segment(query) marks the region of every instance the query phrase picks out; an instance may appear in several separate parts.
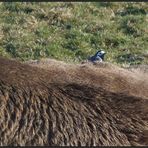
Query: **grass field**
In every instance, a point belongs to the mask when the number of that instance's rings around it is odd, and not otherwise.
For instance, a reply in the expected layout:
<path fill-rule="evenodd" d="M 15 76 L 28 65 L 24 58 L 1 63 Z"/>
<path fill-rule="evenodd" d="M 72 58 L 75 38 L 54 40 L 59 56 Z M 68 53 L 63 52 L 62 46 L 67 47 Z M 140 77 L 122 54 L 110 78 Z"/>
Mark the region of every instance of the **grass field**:
<path fill-rule="evenodd" d="M 131 2 L 115 2 L 111 3 L 91 2 L 80 3 L 64 2 L 37 2 L 4 2 L 6 3 L 0 2 L 0 55 L 10 58 L 15 58 L 24 61 L 31 59 L 52 58 L 69 62 L 75 62 L 77 63 L 87 58 L 98 50 L 103 48 L 107 53 L 105 60 L 109 62 L 121 65 L 142 64 L 148 64 L 148 14 L 147 16 L 148 8 L 148 4 L 144 2 L 135 3 Z"/>

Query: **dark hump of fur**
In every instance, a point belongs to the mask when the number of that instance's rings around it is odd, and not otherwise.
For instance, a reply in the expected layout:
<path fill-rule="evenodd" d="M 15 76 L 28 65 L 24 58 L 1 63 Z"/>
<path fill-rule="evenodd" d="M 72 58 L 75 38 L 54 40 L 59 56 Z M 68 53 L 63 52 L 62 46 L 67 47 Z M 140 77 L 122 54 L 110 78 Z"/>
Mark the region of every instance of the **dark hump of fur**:
<path fill-rule="evenodd" d="M 49 145 L 54 146 L 58 145 L 61 146 L 102 146 L 102 145 L 109 146 L 144 145 L 148 145 L 148 100 L 143 98 L 127 95 L 123 93 L 114 93 L 106 90 L 100 87 L 94 87 L 83 84 L 64 82 L 66 83 L 53 83 L 50 79 L 54 76 L 47 70 L 34 67 L 11 60 L 0 58 L 0 132 L 0 146 L 17 145 L 25 146 L 23 145 L 40 145 L 45 146 Z"/>

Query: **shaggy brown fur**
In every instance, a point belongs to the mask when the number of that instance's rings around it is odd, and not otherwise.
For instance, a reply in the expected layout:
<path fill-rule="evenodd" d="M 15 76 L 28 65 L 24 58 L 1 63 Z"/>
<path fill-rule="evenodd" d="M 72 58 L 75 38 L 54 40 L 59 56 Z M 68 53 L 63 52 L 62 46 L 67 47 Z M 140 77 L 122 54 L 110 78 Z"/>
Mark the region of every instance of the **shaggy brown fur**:
<path fill-rule="evenodd" d="M 141 74 L 122 69 L 110 64 L 106 63 L 93 66 L 88 64 L 80 65 L 66 64 L 62 62 L 58 62 L 53 60 L 47 60 L 35 63 L 23 64 L 16 61 L 4 59 L 5 58 L 0 57 L 0 145 L 44 145 L 77 146 L 82 145 L 86 146 L 105 145 L 115 146 L 128 145 L 148 145 L 148 89 L 148 79 Z"/>

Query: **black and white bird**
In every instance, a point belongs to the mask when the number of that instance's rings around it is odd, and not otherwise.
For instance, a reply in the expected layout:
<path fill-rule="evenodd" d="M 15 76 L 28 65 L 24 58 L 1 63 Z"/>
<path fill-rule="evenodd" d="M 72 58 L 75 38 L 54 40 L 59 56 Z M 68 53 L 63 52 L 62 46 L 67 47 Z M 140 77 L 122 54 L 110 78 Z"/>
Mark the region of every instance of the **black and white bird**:
<path fill-rule="evenodd" d="M 101 50 L 100 50 L 98 51 L 97 51 L 95 55 L 89 58 L 88 57 L 88 61 L 95 62 L 103 62 L 104 60 L 104 55 L 106 54 L 105 51 Z"/>

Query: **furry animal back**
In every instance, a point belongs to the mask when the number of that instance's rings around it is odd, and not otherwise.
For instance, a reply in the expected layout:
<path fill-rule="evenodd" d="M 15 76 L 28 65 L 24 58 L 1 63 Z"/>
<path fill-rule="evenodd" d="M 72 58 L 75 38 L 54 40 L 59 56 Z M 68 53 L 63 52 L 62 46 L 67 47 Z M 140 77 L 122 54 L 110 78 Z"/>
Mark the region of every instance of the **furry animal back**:
<path fill-rule="evenodd" d="M 98 71 L 96 67 L 81 65 L 71 65 L 50 60 L 47 63 L 43 61 L 32 65 L 24 64 L 17 62 L 17 61 L 0 58 L 0 136 L 0 146 L 15 145 L 31 145 L 38 146 L 36 145 L 67 146 L 113 146 L 148 145 L 148 105 L 147 92 L 143 91 L 143 94 L 139 95 L 130 88 L 133 84 L 129 81 L 126 81 L 127 77 L 122 70 L 120 74 L 109 66 L 100 67 Z M 122 78 L 122 84 L 118 83 L 114 83 L 119 87 L 112 87 L 110 83 L 117 81 L 117 75 Z M 135 81 L 135 85 L 139 88 L 140 80 L 136 77 L 132 77 Z M 127 87 L 128 87 L 129 92 L 120 91 Z M 145 88 L 148 82 L 145 82 L 142 87 Z M 91 74 L 92 69 L 97 73 Z M 105 77 L 109 83 L 106 85 Z M 95 79 L 96 84 L 93 83 Z M 82 70 L 80 75 L 80 69 Z M 129 72 L 130 75 L 133 72 Z"/>

